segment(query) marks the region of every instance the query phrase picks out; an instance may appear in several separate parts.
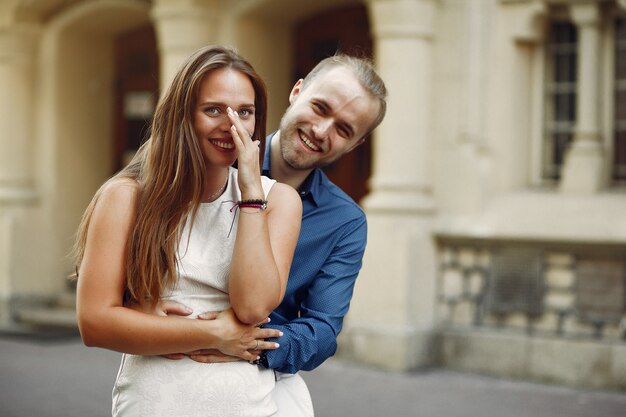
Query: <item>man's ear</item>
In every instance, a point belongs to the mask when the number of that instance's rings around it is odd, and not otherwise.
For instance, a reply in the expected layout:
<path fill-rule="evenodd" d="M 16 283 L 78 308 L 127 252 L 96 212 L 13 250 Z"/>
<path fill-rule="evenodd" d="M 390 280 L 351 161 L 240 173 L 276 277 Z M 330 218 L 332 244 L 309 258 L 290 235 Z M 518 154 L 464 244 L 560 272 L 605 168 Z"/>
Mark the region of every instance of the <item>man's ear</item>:
<path fill-rule="evenodd" d="M 304 79 L 299 79 L 294 85 L 290 93 L 289 99 L 289 103 L 292 104 L 295 99 L 300 92 L 301 92 L 301 88 L 303 80 Z"/>
<path fill-rule="evenodd" d="M 348 153 L 352 151 L 360 145 L 364 143 L 365 141 L 365 137 L 363 137 L 360 139 L 348 149 L 345 153 Z"/>

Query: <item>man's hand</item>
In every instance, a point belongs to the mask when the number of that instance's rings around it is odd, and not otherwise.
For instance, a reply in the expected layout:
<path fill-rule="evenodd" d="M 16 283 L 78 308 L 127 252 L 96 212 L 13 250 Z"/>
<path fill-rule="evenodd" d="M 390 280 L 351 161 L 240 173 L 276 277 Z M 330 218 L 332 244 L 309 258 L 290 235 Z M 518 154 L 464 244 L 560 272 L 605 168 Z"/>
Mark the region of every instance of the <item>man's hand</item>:
<path fill-rule="evenodd" d="M 149 303 L 140 304 L 138 303 L 128 303 L 124 306 L 136 311 L 161 316 L 173 315 L 186 316 L 190 315 L 193 311 L 192 309 L 178 302 L 167 300 L 160 300 L 153 309 Z"/>
<path fill-rule="evenodd" d="M 189 358 L 197 362 L 206 363 L 220 363 L 241 361 L 244 360 L 238 357 L 226 355 L 215 349 L 203 349 L 201 350 L 193 351 L 186 354 Z"/>

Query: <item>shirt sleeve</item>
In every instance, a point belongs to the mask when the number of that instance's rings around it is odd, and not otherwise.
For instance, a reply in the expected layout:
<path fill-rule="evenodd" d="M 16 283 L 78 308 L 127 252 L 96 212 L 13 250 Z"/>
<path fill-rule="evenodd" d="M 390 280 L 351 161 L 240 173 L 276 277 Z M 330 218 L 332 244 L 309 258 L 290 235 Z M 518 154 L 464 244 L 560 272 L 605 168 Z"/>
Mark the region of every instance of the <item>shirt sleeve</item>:
<path fill-rule="evenodd" d="M 295 373 L 301 370 L 309 371 L 315 368 L 335 353 L 337 346 L 337 337 L 342 328 L 344 317 L 348 310 L 356 279 L 362 264 L 362 259 L 366 244 L 367 234 L 366 220 L 364 214 L 346 225 L 342 236 L 313 280 L 300 306 L 300 317 L 283 324 L 271 323 L 265 326 L 283 331 L 283 336 L 274 340 L 281 344 L 278 349 L 266 352 L 268 366 L 281 372 Z"/>

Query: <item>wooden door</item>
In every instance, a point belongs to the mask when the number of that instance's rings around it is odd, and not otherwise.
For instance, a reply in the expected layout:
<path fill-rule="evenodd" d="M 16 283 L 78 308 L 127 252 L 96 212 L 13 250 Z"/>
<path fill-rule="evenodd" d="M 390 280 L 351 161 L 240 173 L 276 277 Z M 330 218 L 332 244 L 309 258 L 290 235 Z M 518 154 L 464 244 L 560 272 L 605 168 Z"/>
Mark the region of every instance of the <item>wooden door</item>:
<path fill-rule="evenodd" d="M 115 116 L 114 161 L 113 165 L 116 172 L 128 163 L 140 145 L 149 136 L 149 126 L 158 98 L 159 75 L 158 70 L 158 58 L 155 35 L 152 26 L 147 26 L 130 31 L 120 35 L 115 41 L 115 71 L 116 77 L 114 118 Z"/>
<path fill-rule="evenodd" d="M 350 55 L 372 58 L 372 46 L 366 9 L 365 5 L 352 5 L 348 7 L 329 10 L 301 21 L 295 26 L 295 49 L 294 54 L 296 61 L 293 83 L 302 78 L 321 60 L 334 54 L 338 51 Z M 371 169 L 371 138 L 367 137 L 365 142 L 350 153 L 346 154 L 338 162 L 323 169 L 331 180 L 358 202 L 368 192 L 367 183 Z"/>

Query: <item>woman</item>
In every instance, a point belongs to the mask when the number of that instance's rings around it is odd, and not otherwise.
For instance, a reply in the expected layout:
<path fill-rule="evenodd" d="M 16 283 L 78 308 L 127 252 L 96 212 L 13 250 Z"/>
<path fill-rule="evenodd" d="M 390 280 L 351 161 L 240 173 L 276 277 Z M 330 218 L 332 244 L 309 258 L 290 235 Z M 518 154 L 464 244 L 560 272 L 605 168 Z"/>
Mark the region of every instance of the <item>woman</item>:
<path fill-rule="evenodd" d="M 85 344 L 125 352 L 113 392 L 113 416 L 270 416 L 277 411 L 270 395 L 274 385 L 274 372 L 250 364 L 262 349 L 274 349 L 278 346 L 262 339 L 280 336 L 276 330 L 256 328 L 281 303 L 300 226 L 301 202 L 294 189 L 260 176 L 260 145 L 265 137 L 267 95 L 264 83 L 248 62 L 231 50 L 219 46 L 200 49 L 183 64 L 156 108 L 149 138 L 128 166 L 101 187 L 88 208 L 79 229 L 77 244 L 78 286 L 77 312 L 81 335 Z M 236 330 L 219 328 L 219 320 L 213 321 L 151 315 L 125 307 L 125 302 L 154 306 L 161 300 L 175 300 L 197 311 L 221 311 L 240 324 Z M 205 364 L 186 359 L 176 362 L 156 355 L 212 348 L 246 360 L 219 364 Z M 237 159 L 238 170 L 231 167 Z"/>

